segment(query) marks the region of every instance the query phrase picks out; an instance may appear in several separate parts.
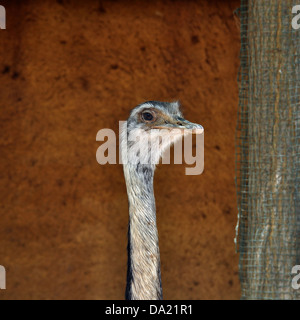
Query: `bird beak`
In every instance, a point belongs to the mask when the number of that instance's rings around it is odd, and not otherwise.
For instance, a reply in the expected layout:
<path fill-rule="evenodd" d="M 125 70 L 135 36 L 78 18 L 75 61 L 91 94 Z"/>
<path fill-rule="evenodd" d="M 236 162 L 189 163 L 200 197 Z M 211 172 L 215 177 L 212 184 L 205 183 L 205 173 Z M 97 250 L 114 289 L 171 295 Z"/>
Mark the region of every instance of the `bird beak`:
<path fill-rule="evenodd" d="M 181 122 L 175 125 L 176 128 L 182 129 L 186 131 L 190 131 L 190 133 L 198 134 L 202 134 L 204 131 L 204 129 L 202 125 L 190 122 L 189 121 L 184 119 L 183 121 L 179 121 Z"/>
<path fill-rule="evenodd" d="M 155 129 L 167 129 L 171 130 L 174 129 L 178 129 L 182 130 L 186 133 L 202 134 L 204 131 L 204 129 L 202 125 L 190 122 L 188 120 L 182 119 L 179 121 L 173 121 L 170 123 L 152 127 Z"/>

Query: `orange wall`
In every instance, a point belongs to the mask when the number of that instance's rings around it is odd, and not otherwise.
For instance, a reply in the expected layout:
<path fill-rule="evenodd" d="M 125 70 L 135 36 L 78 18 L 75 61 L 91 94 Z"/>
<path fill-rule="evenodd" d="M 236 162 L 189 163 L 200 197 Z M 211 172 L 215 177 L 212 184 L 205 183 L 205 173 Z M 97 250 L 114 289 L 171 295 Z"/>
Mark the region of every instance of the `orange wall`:
<path fill-rule="evenodd" d="M 205 126 L 205 172 L 199 176 L 185 176 L 185 165 L 160 165 L 155 175 L 155 185 L 160 243 L 164 299 L 239 299 L 238 260 L 233 241 L 237 215 L 234 179 L 234 142 L 238 97 L 236 78 L 239 64 L 239 33 L 233 18 L 233 10 L 239 6 L 239 1 L 73 1 L 28 1 L 1 1 L 7 11 L 7 30 L 0 30 L 0 218 L 0 264 L 7 269 L 7 291 L 0 291 L 0 299 L 123 299 L 125 290 L 127 225 L 128 219 L 127 197 L 121 165 L 99 166 L 95 156 L 99 144 L 95 140 L 97 131 L 103 128 L 118 129 L 118 120 L 125 120 L 131 108 L 146 100 L 180 100 L 183 104 L 186 118 Z"/>

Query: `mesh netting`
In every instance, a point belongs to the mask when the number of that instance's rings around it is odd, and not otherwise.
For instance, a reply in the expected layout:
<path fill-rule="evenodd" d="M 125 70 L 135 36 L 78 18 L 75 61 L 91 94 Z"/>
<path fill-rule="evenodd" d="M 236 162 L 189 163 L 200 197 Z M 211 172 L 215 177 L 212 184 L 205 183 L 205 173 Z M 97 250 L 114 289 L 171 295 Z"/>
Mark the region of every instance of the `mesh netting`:
<path fill-rule="evenodd" d="M 300 143 L 300 104 L 299 100 L 300 76 L 300 30 L 293 30 L 291 23 L 293 17 L 292 10 L 293 6 L 300 4 L 299 0 L 242 0 L 239 12 L 241 33 L 241 44 L 239 82 L 239 108 L 237 132 L 236 178 L 238 201 L 238 244 L 240 256 L 240 274 L 242 299 L 300 299 L 300 289 L 296 290 L 292 287 L 292 278 L 296 276 L 291 274 L 292 267 L 300 264 L 300 177 L 299 173 Z"/>

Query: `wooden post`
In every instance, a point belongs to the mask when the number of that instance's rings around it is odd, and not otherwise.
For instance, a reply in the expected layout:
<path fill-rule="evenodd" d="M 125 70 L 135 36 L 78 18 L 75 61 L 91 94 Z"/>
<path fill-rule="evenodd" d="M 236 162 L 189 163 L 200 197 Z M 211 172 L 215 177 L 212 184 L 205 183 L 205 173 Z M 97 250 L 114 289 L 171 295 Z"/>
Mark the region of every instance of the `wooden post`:
<path fill-rule="evenodd" d="M 240 270 L 242 298 L 247 299 L 300 299 L 300 290 L 293 289 L 291 271 L 294 265 L 300 264 L 299 244 L 300 240 L 300 202 L 299 198 L 300 186 L 300 148 L 299 144 L 300 134 L 300 106 L 299 102 L 300 74 L 300 31 L 294 30 L 291 25 L 293 17 L 292 11 L 295 1 L 291 0 L 247 0 L 242 0 L 241 15 L 241 41 L 240 112 L 238 142 L 238 189 L 240 224 Z"/>

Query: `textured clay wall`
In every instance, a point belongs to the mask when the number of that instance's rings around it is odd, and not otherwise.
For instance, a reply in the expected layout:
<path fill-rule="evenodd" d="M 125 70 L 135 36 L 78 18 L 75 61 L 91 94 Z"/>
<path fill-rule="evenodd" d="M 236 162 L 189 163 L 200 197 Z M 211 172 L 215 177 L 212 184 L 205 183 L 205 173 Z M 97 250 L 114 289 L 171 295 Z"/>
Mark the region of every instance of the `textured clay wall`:
<path fill-rule="evenodd" d="M 238 299 L 240 294 L 237 265 L 238 261 L 233 241 L 236 222 L 236 201 L 234 179 L 234 139 L 238 99 L 236 80 L 239 62 L 239 33 L 233 18 L 233 10 L 239 6 L 239 1 L 91 1 L 32 1 L 22 1 L 1 1 L 7 11 L 7 30 L 0 30 L 0 218 L 0 264 L 7 269 L 7 291 L 0 291 L 0 299 L 123 299 L 125 287 L 128 208 L 126 191 L 121 165 L 99 166 L 95 156 L 99 143 L 95 141 L 97 131 L 102 128 L 118 129 L 118 121 L 126 119 L 131 108 L 146 100 L 180 100 L 184 107 L 186 118 L 205 126 L 205 172 L 199 176 L 185 176 L 185 165 L 160 165 L 156 172 L 155 183 L 162 268 L 164 299 Z"/>

